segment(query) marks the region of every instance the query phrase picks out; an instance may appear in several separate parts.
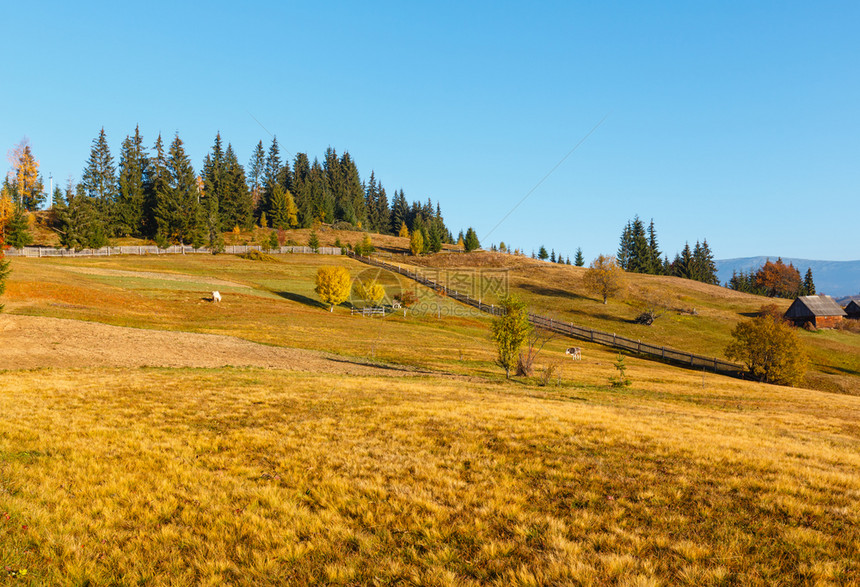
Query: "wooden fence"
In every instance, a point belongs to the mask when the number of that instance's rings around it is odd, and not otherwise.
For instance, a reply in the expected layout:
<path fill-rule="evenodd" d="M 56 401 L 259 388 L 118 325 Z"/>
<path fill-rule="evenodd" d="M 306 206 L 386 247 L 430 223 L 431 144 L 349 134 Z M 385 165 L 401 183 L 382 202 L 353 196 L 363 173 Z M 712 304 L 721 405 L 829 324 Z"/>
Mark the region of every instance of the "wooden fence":
<path fill-rule="evenodd" d="M 72 249 L 62 249 L 46 247 L 25 247 L 21 249 L 11 248 L 4 253 L 9 257 L 31 257 L 35 258 L 50 257 L 82 257 L 128 255 L 200 254 L 212 254 L 211 249 L 205 247 L 195 248 L 189 245 L 175 245 L 165 248 L 160 248 L 156 246 L 132 246 L 104 247 L 97 249 L 85 249 L 77 251 Z M 337 247 L 319 247 L 315 252 L 311 247 L 303 246 L 285 246 L 265 251 L 258 245 L 231 245 L 225 247 L 224 254 L 243 254 L 253 250 L 266 252 L 274 254 L 308 254 L 341 255 L 343 251 Z"/>
<path fill-rule="evenodd" d="M 369 316 L 385 316 L 387 308 L 383 307 L 373 307 L 355 308 L 355 307 L 351 309 L 351 315 L 359 314 L 366 317 Z"/>
<path fill-rule="evenodd" d="M 745 371 L 743 367 L 714 357 L 708 357 L 636 340 L 579 326 L 569 323 L 530 313 L 528 317 L 532 325 L 569 337 L 589 341 L 601 345 L 637 353 L 652 358 L 696 369 L 704 369 L 720 374 L 743 378 Z M 400 267 L 348 252 L 348 256 L 364 263 L 406 276 L 440 293 L 448 296 L 462 303 L 494 315 L 502 315 L 504 310 L 491 304 L 486 304 L 431 280 L 418 273 Z"/>

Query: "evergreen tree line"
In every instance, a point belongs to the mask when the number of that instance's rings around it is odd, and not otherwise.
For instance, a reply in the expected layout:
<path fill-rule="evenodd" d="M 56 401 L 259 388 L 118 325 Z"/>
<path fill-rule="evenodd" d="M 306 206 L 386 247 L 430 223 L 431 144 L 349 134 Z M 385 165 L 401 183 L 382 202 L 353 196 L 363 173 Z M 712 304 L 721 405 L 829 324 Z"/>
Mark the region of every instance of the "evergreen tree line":
<path fill-rule="evenodd" d="M 632 221 L 628 221 L 622 233 L 617 258 L 618 265 L 626 271 L 630 272 L 673 276 L 695 280 L 715 285 L 719 284 L 716 267 L 711 250 L 706 239 L 701 242 L 697 241 L 693 249 L 687 242 L 682 252 L 676 254 L 672 262 L 660 250 L 653 218 L 646 231 L 643 221 L 636 215 Z"/>
<path fill-rule="evenodd" d="M 348 151 L 339 156 L 333 148 L 327 149 L 322 163 L 299 152 L 291 162 L 283 159 L 276 137 L 267 150 L 258 142 L 245 172 L 229 142 L 225 145 L 219 133 L 204 159 L 200 175 L 196 173 L 178 133 L 166 149 L 160 134 L 149 153 L 138 128 L 123 140 L 116 165 L 103 128 L 94 141 L 79 183 L 69 182 L 64 189 L 57 187 L 52 195 L 53 222 L 65 247 L 78 248 L 104 246 L 109 238 L 129 236 L 154 239 L 159 245 L 178 243 L 219 248 L 223 246 L 222 232 L 236 228 L 249 229 L 256 224 L 281 229 L 310 227 L 316 222 L 345 222 L 351 227 L 387 234 L 421 231 L 431 250 L 441 250 L 441 243 L 452 242 L 452 234 L 445 224 L 440 205 L 431 201 L 408 203 L 403 189 L 395 191 L 390 204 L 386 190 L 371 171 L 369 181 L 362 181 L 356 165 Z M 26 198 L 18 197 L 23 209 L 36 210 L 44 201 L 43 186 Z M 13 193 L 16 187 L 7 180 L 3 190 Z"/>
<path fill-rule="evenodd" d="M 790 262 L 787 266 L 780 258 L 775 262 L 768 260 L 763 266 L 756 270 L 751 269 L 747 272 L 741 271 L 735 271 L 726 286 L 731 289 L 742 292 L 771 297 L 793 298 L 798 296 L 815 295 L 816 289 L 810 267 L 802 280 L 799 272 Z"/>
<path fill-rule="evenodd" d="M 542 244 L 537 253 L 532 250 L 531 259 L 538 259 L 560 264 L 573 265 L 580 267 L 585 265 L 584 255 L 581 248 L 577 248 L 574 258 L 573 264 L 569 256 L 566 257 L 559 252 L 557 255 L 553 248 L 549 253 Z M 503 240 L 497 247 L 495 244 L 491 245 L 490 251 L 506 253 L 517 255 L 524 254 L 519 250 L 506 245 Z"/>

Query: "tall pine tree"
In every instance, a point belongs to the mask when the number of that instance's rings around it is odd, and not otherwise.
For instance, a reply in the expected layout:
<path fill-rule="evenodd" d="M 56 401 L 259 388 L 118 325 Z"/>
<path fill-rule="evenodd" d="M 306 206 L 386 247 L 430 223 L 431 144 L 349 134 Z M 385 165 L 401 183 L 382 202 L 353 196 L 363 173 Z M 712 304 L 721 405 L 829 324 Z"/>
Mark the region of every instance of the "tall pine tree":
<path fill-rule="evenodd" d="M 109 233 L 113 235 L 116 231 L 117 223 L 115 206 L 116 202 L 117 186 L 116 172 L 103 127 L 98 136 L 93 142 L 89 159 L 86 167 L 83 172 L 81 182 L 86 195 L 92 199 Z"/>
<path fill-rule="evenodd" d="M 653 218 L 652 218 L 649 225 L 648 232 L 648 255 L 647 272 L 653 274 L 662 274 L 662 264 L 661 260 L 662 254 L 660 250 Z"/>
<path fill-rule="evenodd" d="M 138 126 L 135 130 L 134 136 L 127 136 L 122 144 L 118 173 L 117 192 L 117 200 L 115 220 L 115 232 L 120 235 L 129 236 L 141 236 L 145 234 L 146 183 L 148 172 L 148 158 Z"/>
<path fill-rule="evenodd" d="M 252 205 L 252 209 L 257 218 L 264 209 L 263 195 L 264 191 L 264 178 L 266 163 L 266 156 L 262 141 L 259 141 L 255 148 L 251 159 L 248 166 L 248 180 Z"/>
<path fill-rule="evenodd" d="M 183 244 L 190 243 L 199 247 L 203 242 L 202 227 L 197 179 L 190 161 L 185 151 L 183 143 L 177 134 L 171 144 L 166 161 L 169 183 L 165 192 L 160 194 L 156 209 L 156 218 L 158 226 L 158 235 L 161 241 Z"/>
<path fill-rule="evenodd" d="M 224 157 L 224 179 L 225 183 L 223 195 L 220 201 L 220 212 L 223 226 L 228 229 L 236 227 L 250 229 L 253 224 L 253 202 L 252 195 L 248 188 L 245 173 L 234 152 L 229 142 Z"/>
<path fill-rule="evenodd" d="M 202 177 L 203 188 L 199 198 L 201 211 L 203 216 L 208 245 L 214 252 L 223 249 L 223 243 L 221 214 L 222 202 L 225 198 L 228 185 L 225 157 L 220 132 L 216 136 L 211 152 L 204 159 Z"/>

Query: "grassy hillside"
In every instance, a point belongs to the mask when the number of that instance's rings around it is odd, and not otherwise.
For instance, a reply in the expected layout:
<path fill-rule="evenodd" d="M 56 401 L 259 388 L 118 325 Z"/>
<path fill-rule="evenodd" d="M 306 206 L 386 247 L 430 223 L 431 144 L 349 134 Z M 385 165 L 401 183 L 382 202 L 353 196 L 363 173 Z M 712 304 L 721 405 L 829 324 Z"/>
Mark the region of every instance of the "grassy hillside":
<path fill-rule="evenodd" d="M 556 368 L 546 387 L 535 380 L 504 381 L 488 337 L 488 319 L 421 288 L 420 311 L 381 319 L 352 316 L 344 306 L 330 312 L 315 300 L 312 277 L 320 264 L 341 264 L 357 277 L 370 269 L 343 257 L 285 255 L 270 263 L 229 256 L 185 256 L 14 260 L 0 326 L 6 348 L 35 347 L 41 333 L 47 339 L 31 361 L 8 351 L 0 357 L 0 523 L 0 584 L 280 585 L 284 584 L 593 585 L 855 584 L 860 581 L 860 514 L 854 506 L 860 491 L 860 397 L 764 385 L 698 373 L 628 356 L 631 388 L 611 388 L 615 353 L 587 343 L 581 363 L 563 357 L 568 340 L 553 340 L 539 359 L 539 369 Z M 563 312 L 592 319 L 599 329 L 612 320 L 583 310 L 634 311 L 630 301 L 603 306 L 576 290 L 577 270 L 526 264 L 512 272 L 512 284 L 536 305 L 554 300 Z M 671 283 L 679 303 L 695 304 L 705 337 L 722 316 L 758 309 L 755 300 L 729 299 L 726 311 L 711 290 Z M 279 368 L 247 367 L 261 347 L 283 351 Z M 71 369 L 49 348 L 81 344 L 81 364 Z M 223 339 L 215 364 L 181 351 L 192 346 L 202 353 Z M 843 345 L 841 333 L 823 333 L 815 344 Z M 224 295 L 221 305 L 208 301 L 214 288 Z"/>
<path fill-rule="evenodd" d="M 723 357 L 733 329 L 738 322 L 756 313 L 763 305 L 772 304 L 786 310 L 792 301 L 750 295 L 720 287 L 672 277 L 627 274 L 627 290 L 605 304 L 583 286 L 582 279 L 586 269 L 495 253 L 465 253 L 401 259 L 424 267 L 452 283 L 464 274 L 501 272 L 506 275 L 512 291 L 520 295 L 534 312 L 599 330 L 709 356 Z M 805 385 L 823 390 L 860 394 L 860 334 L 826 330 L 815 332 L 798 330 L 810 354 L 810 370 Z M 649 302 L 654 302 L 665 311 L 652 326 L 636 325 L 633 320 Z M 492 299 L 493 294 L 484 294 L 485 300 Z"/>
<path fill-rule="evenodd" d="M 730 381 L 702 390 L 696 374 L 664 374 L 664 382 L 639 381 L 625 392 L 590 386 L 555 390 L 433 377 L 397 380 L 250 369 L 48 370 L 0 373 L 0 569 L 27 570 L 26 584 L 391 584 L 464 585 L 635 584 L 850 584 L 859 580 L 860 515 L 854 506 L 860 486 L 860 399 Z"/>

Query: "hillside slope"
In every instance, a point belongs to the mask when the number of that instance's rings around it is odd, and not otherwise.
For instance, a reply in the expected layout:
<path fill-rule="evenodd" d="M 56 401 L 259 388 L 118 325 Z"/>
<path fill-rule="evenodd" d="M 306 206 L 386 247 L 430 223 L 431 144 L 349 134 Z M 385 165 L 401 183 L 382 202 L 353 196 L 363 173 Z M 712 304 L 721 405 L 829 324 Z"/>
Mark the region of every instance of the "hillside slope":
<path fill-rule="evenodd" d="M 436 278 L 451 284 L 481 282 L 480 275 L 497 275 L 505 279 L 510 289 L 525 299 L 533 312 L 602 331 L 708 356 L 723 358 L 725 348 L 731 339 L 731 331 L 738 322 L 755 314 L 764 305 L 773 304 L 784 311 L 792 301 L 751 295 L 694 281 L 672 277 L 634 274 L 626 274 L 626 291 L 604 304 L 583 286 L 584 269 L 497 253 L 480 252 L 467 254 L 446 254 L 398 260 L 399 264 L 410 263 L 423 268 Z M 860 394 L 860 334 L 827 330 L 812 332 L 800 330 L 799 334 L 806 344 L 811 358 L 810 369 L 805 384 L 816 389 Z M 657 307 L 664 313 L 650 326 L 635 324 L 634 319 L 647 307 Z M 476 291 L 474 297 L 482 296 L 489 303 L 496 293 Z"/>
<path fill-rule="evenodd" d="M 185 256 L 15 260 L 0 326 L 9 350 L 0 375 L 0 583 L 42 584 L 425 585 L 679 585 L 854 584 L 860 581 L 860 514 L 854 506 L 860 487 L 860 397 L 772 386 L 680 369 L 633 356 L 625 358 L 631 387 L 610 387 L 616 353 L 585 342 L 582 362 L 563 355 L 567 340 L 553 340 L 539 357 L 539 377 L 505 381 L 495 360 L 486 317 L 418 287 L 425 309 L 381 318 L 354 317 L 344 305 L 332 312 L 314 299 L 313 277 L 319 265 L 345 265 L 354 276 L 385 277 L 348 258 L 287 254 L 274 261 L 251 261 L 229 256 Z M 512 287 L 538 302 L 586 317 L 590 307 L 607 308 L 575 289 L 581 271 L 485 255 L 452 256 L 421 260 L 442 265 L 510 266 Z M 677 302 L 691 301 L 719 317 L 724 310 L 717 291 L 667 282 Z M 729 298 L 729 305 L 744 308 L 754 300 Z M 209 301 L 215 287 L 224 295 L 222 304 Z M 415 283 L 388 283 L 389 288 L 413 288 Z"/>

